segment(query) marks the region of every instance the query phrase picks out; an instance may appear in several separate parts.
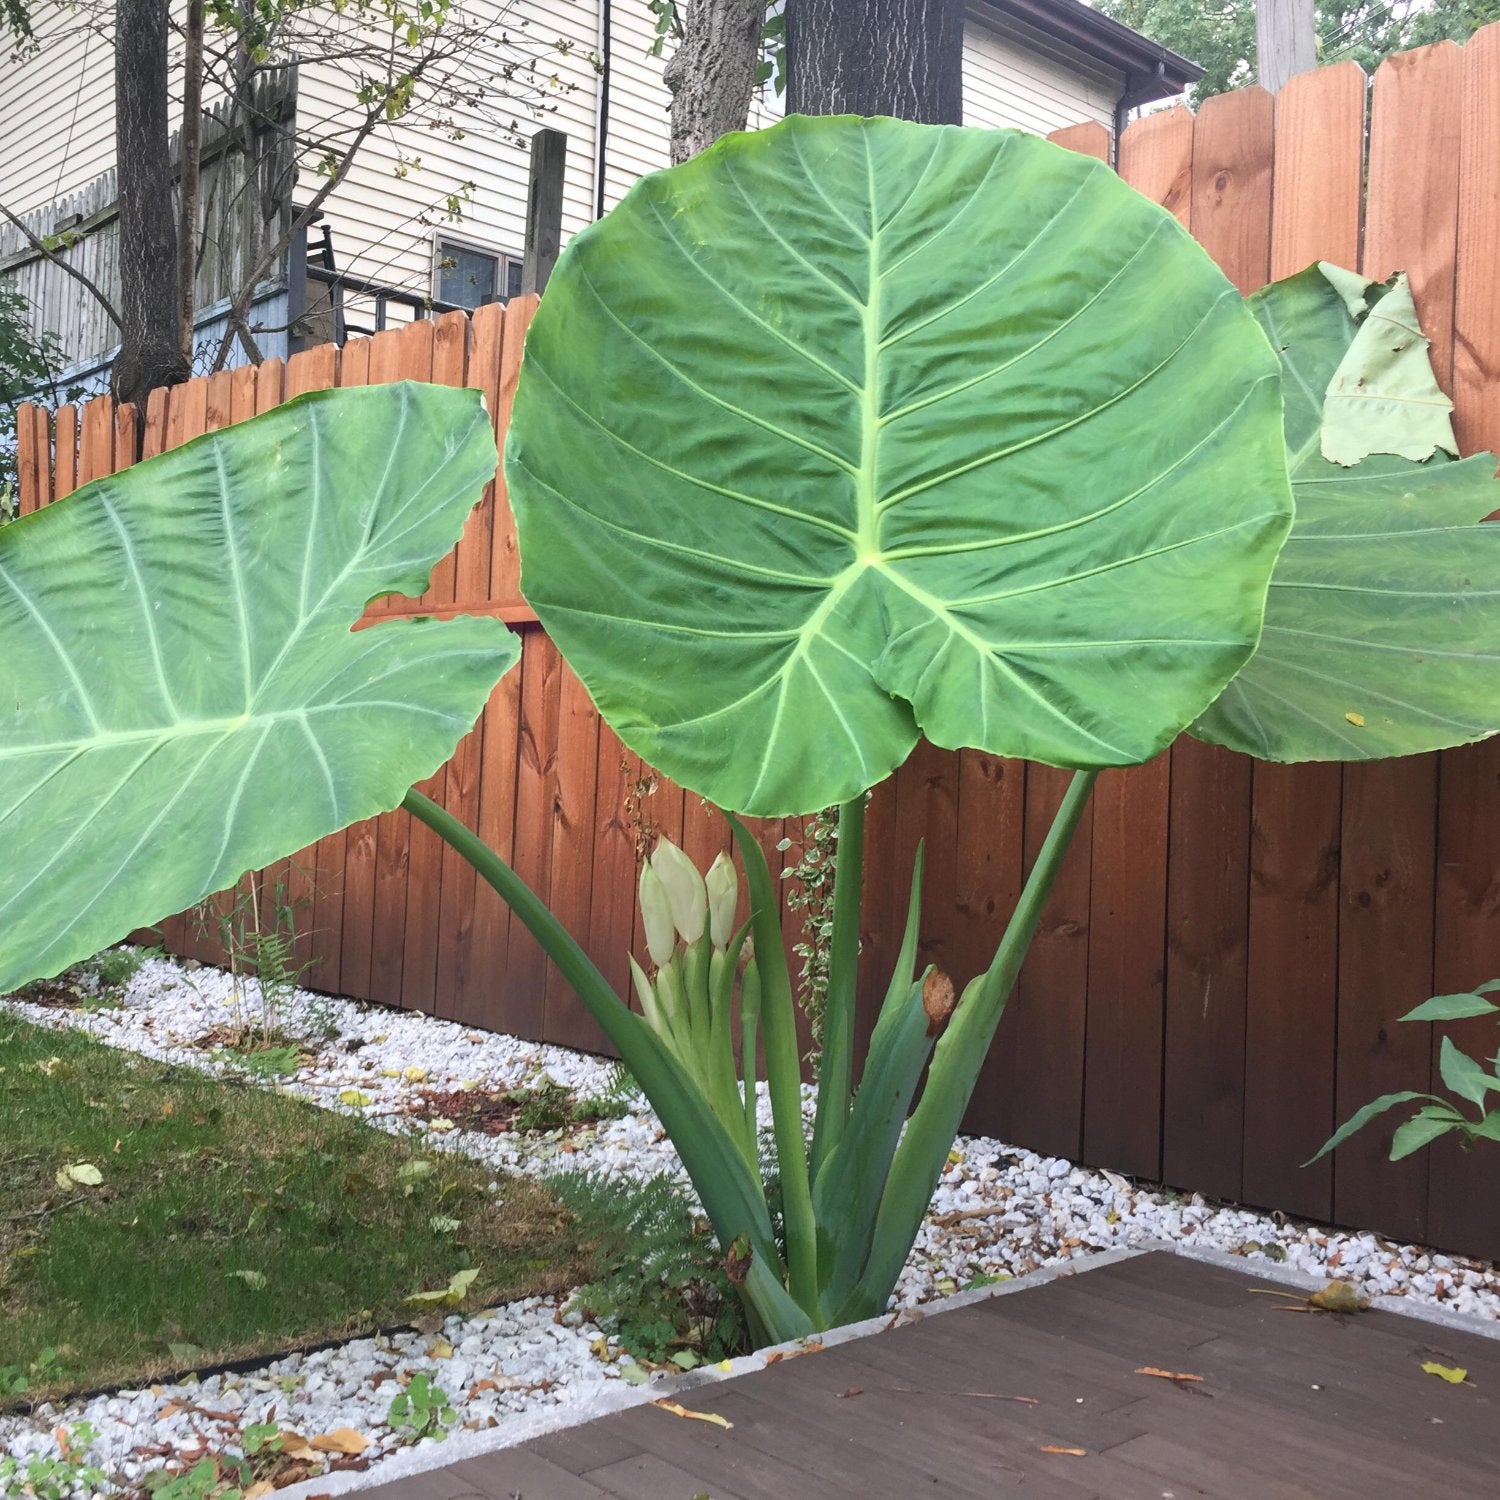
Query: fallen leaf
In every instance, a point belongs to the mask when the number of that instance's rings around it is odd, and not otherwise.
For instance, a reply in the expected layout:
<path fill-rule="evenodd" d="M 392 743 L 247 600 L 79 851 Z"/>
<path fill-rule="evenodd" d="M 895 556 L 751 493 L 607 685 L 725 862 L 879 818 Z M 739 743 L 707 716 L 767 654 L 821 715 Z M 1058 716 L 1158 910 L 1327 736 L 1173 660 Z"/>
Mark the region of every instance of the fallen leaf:
<path fill-rule="evenodd" d="M 1437 1377 L 1450 1384 L 1462 1384 L 1467 1380 L 1468 1372 L 1466 1368 L 1447 1366 L 1434 1361 L 1425 1361 L 1421 1367 L 1424 1372 Z"/>
<path fill-rule="evenodd" d="M 56 1174 L 55 1179 L 59 1187 L 65 1190 L 78 1186 L 96 1187 L 102 1184 L 102 1173 L 95 1165 L 84 1162 L 62 1166 Z"/>
<path fill-rule="evenodd" d="M 156 1415 L 156 1420 L 163 1421 L 186 1409 L 188 1403 L 174 1399 L 162 1406 Z"/>
<path fill-rule="evenodd" d="M 638 1363 L 622 1364 L 618 1368 L 620 1378 L 627 1384 L 636 1385 L 644 1385 L 650 1382 L 650 1372 Z"/>
<path fill-rule="evenodd" d="M 403 1075 L 407 1082 L 418 1083 L 425 1082 L 429 1075 L 427 1068 L 416 1066 L 408 1066 L 404 1071 Z"/>
<path fill-rule="evenodd" d="M 864 1393 L 861 1387 L 850 1387 L 843 1391 L 836 1394 L 836 1399 L 846 1399 L 858 1396 Z"/>
<path fill-rule="evenodd" d="M 1356 727 L 1363 727 L 1366 722 L 1365 716 L 1360 713 L 1352 712 L 1346 712 L 1344 716 L 1347 722 Z"/>
<path fill-rule="evenodd" d="M 433 1118 L 426 1122 L 429 1129 L 435 1132 L 449 1132 L 457 1128 L 452 1120 L 444 1118 Z"/>
<path fill-rule="evenodd" d="M 1360 1296 L 1353 1284 L 1346 1281 L 1336 1280 L 1330 1282 L 1307 1299 L 1310 1306 L 1329 1312 L 1355 1313 L 1369 1306 L 1369 1299 Z"/>
<path fill-rule="evenodd" d="M 429 1227 L 433 1233 L 445 1235 L 454 1233 L 461 1227 L 461 1220 L 442 1216 L 434 1216 L 429 1219 Z"/>
<path fill-rule="evenodd" d="M 240 1279 L 250 1290 L 261 1290 L 267 1285 L 267 1277 L 262 1273 L 256 1270 L 246 1269 L 226 1273 L 226 1279 Z"/>
<path fill-rule="evenodd" d="M 364 1452 L 368 1445 L 368 1439 L 352 1428 L 346 1426 L 336 1428 L 311 1440 L 309 1447 L 320 1452 L 356 1456 Z"/>
<path fill-rule="evenodd" d="M 170 1356 L 181 1365 L 186 1366 L 200 1361 L 204 1353 L 202 1348 L 191 1343 L 183 1342 L 168 1342 L 167 1346 Z"/>
<path fill-rule="evenodd" d="M 447 1339 L 437 1339 L 426 1351 L 428 1357 L 434 1359 L 447 1359 L 452 1357 L 454 1353 L 454 1346 Z"/>
<path fill-rule="evenodd" d="M 666 1399 L 659 1399 L 651 1404 L 678 1417 L 706 1422 L 732 1431 L 733 1424 L 718 1414 L 690 1410 L 676 1403 Z"/>
<path fill-rule="evenodd" d="M 440 1303 L 454 1305 L 461 1303 L 480 1273 L 479 1268 L 469 1268 L 456 1273 L 451 1277 L 447 1287 L 437 1291 L 425 1291 L 412 1294 L 405 1299 L 409 1302 L 426 1303 Z"/>
<path fill-rule="evenodd" d="M 351 1088 L 340 1091 L 338 1098 L 339 1102 L 347 1106 L 356 1107 L 365 1107 L 373 1102 L 370 1096 L 357 1089 Z"/>
<path fill-rule="evenodd" d="M 274 1494 L 275 1488 L 270 1481 L 262 1479 L 254 1482 L 244 1493 L 244 1500 L 260 1500 L 264 1497 Z"/>
<path fill-rule="evenodd" d="M 316 1461 L 319 1456 L 317 1452 L 301 1434 L 289 1429 L 282 1429 L 279 1433 L 279 1453 L 285 1458 Z"/>
<path fill-rule="evenodd" d="M 1050 1445 L 1045 1445 L 1040 1448 L 1041 1452 L 1048 1454 L 1075 1456 L 1087 1456 L 1087 1450 L 1081 1448 Z"/>
<path fill-rule="evenodd" d="M 486 1391 L 498 1391 L 502 1389 L 501 1385 L 493 1379 L 485 1378 L 475 1382 L 469 1389 L 467 1398 L 472 1399 L 479 1394 Z"/>
<path fill-rule="evenodd" d="M 1134 1372 L 1138 1375 L 1160 1378 L 1175 1382 L 1187 1383 L 1200 1382 L 1204 1379 L 1201 1375 L 1181 1372 L 1176 1372 L 1155 1367 L 1146 1366 L 1137 1368 Z"/>

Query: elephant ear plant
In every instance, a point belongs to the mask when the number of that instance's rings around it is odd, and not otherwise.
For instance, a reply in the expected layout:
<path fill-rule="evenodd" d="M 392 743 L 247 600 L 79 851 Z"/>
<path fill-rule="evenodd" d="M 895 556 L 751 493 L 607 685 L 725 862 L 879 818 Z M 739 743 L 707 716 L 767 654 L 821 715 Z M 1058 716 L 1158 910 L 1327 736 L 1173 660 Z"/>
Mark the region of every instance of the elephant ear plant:
<path fill-rule="evenodd" d="M 1274 338 L 1180 227 L 1098 164 L 1023 135 L 868 120 L 794 118 L 647 179 L 563 255 L 529 336 L 506 459 L 528 598 L 620 737 L 654 766 L 728 811 L 751 901 L 748 928 L 733 928 L 738 879 L 726 861 L 702 876 L 666 845 L 653 854 L 640 891 L 654 972 L 635 969 L 636 1014 L 516 874 L 459 822 L 413 791 L 404 800 L 511 903 L 594 1015 L 655 1106 L 727 1253 L 758 1340 L 779 1341 L 882 1310 L 910 1249 L 1043 905 L 1099 768 L 1145 761 L 1185 729 L 1287 759 L 1346 754 L 1341 694 L 1372 723 L 1377 702 L 1419 703 L 1408 651 L 1338 652 L 1339 695 L 1315 687 L 1287 739 L 1253 740 L 1306 662 L 1261 643 L 1269 588 L 1288 629 L 1331 588 L 1400 591 L 1410 557 L 1394 523 L 1325 546 L 1326 514 L 1288 548 L 1295 484 L 1323 483 L 1281 388 L 1303 379 L 1288 339 Z M 494 460 L 470 396 L 397 387 L 307 401 L 183 449 L 0 530 L 6 777 L 0 825 L 13 853 L 0 877 L 0 991 L 62 964 L 338 827 L 396 802 L 449 751 L 516 650 L 492 621 L 349 626 L 371 593 L 419 589 Z M 920 855 L 900 951 L 856 1089 L 853 1028 L 866 790 L 902 763 L 919 736 L 1077 771 L 990 965 L 956 992 L 946 975 L 916 971 Z M 811 1140 L 804 1131 L 795 1013 L 770 870 L 739 816 L 798 813 L 840 807 L 824 1057 Z M 1500 719 L 1493 683 L 1481 707 L 1381 722 L 1366 743 L 1380 755 L 1475 737 Z M 771 1100 L 780 1219 L 762 1173 L 754 1124 L 757 1040 Z M 1323 326 L 1323 291 L 1310 286 L 1307 338 L 1350 346 L 1361 321 L 1325 276 L 1345 324 Z M 1459 606 L 1423 572 L 1395 636 Z M 1229 699 L 1238 675 L 1259 669 L 1260 697 Z M 1341 620 L 1324 613 L 1308 627 L 1337 640 Z"/>

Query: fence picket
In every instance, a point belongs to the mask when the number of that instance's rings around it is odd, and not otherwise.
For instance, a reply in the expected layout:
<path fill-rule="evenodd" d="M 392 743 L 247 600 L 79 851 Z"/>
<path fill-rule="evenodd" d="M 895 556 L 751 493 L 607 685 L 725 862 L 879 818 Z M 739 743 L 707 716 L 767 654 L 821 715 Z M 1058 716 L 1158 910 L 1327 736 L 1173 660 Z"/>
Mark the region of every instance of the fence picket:
<path fill-rule="evenodd" d="M 50 501 L 52 449 L 50 418 L 46 408 L 27 403 L 17 408 L 18 515 L 29 514 Z"/>
<path fill-rule="evenodd" d="M 1463 48 L 1453 386 L 1456 428 L 1464 454 L 1500 450 L 1500 343 L 1492 335 L 1500 326 L 1500 269 L 1494 248 L 1500 244 L 1500 24 L 1491 24 L 1472 37 Z M 1500 975 L 1495 933 L 1500 924 L 1500 888 L 1496 852 L 1500 847 L 1500 740 L 1491 740 L 1440 755 L 1433 989 L 1439 993 L 1461 991 Z M 1500 1244 L 1500 1200 L 1492 1189 L 1493 1163 L 1478 1150 L 1465 1154 L 1451 1139 L 1439 1143 L 1430 1156 L 1428 1235 L 1443 1244 Z M 1441 1028 L 1459 1047 L 1478 1059 L 1494 1055 L 1494 1023 L 1478 1019 Z"/>
<path fill-rule="evenodd" d="M 54 423 L 53 500 L 64 498 L 77 487 L 77 449 L 79 414 L 76 406 L 64 406 L 57 410 Z"/>
<path fill-rule="evenodd" d="M 436 1007 L 438 972 L 444 935 L 441 926 L 445 843 L 424 822 L 405 818 L 409 850 L 406 883 L 405 935 L 401 949 L 403 1006 L 433 1011 Z M 467 315 L 455 312 L 412 327 L 425 326 L 426 334 L 406 332 L 409 359 L 426 360 L 427 378 L 437 385 L 464 386 L 467 349 Z M 449 607 L 454 603 L 455 557 L 451 551 L 435 565 L 418 607 Z M 417 789 L 440 804 L 448 807 L 452 765 L 447 763 Z"/>
<path fill-rule="evenodd" d="M 1259 762 L 1253 766 L 1247 988 L 1255 1002 L 1247 1008 L 1243 1193 L 1298 1213 L 1326 1218 L 1332 1210 L 1333 1162 L 1326 1158 L 1304 1170 L 1298 1165 L 1313 1155 L 1334 1128 L 1335 1015 L 1325 999 L 1337 990 L 1339 821 L 1344 776 L 1339 765 L 1280 766 Z M 1351 62 L 1295 77 L 1276 97 L 1274 188 L 1270 277 L 1294 274 L 1317 259 L 1353 267 L 1359 254 L 1364 164 L 1365 73 Z"/>
<path fill-rule="evenodd" d="M 1172 762 L 1170 753 L 1158 756 L 1144 766 L 1103 773 L 1094 788 L 1090 888 L 1081 1155 L 1087 1160 L 1108 1161 L 1119 1170 L 1155 1179 L 1161 1173 L 1162 1054 L 1164 1038 L 1166 961 L 1165 936 L 1168 869 L 1168 815 Z"/>
<path fill-rule="evenodd" d="M 1119 147 L 1119 171 L 1124 180 L 1152 201 L 1164 207 L 1186 225 L 1189 218 L 1191 203 L 1194 139 L 1194 116 L 1181 105 L 1151 114 L 1130 124 L 1122 134 Z"/>
<path fill-rule="evenodd" d="M 489 599 L 503 606 L 525 606 L 520 589 L 520 563 L 514 523 L 502 471 L 496 479 L 493 508 L 493 540 Z M 538 304 L 535 296 L 513 298 L 506 308 L 504 341 L 500 353 L 499 379 L 493 403 L 497 432 L 507 430 L 518 380 L 526 332 Z"/>
<path fill-rule="evenodd" d="M 1183 736 L 1172 749 L 1168 849 L 1165 1085 L 1179 1102 L 1165 1116 L 1163 1131 L 1163 1174 L 1171 1182 L 1186 1182 L 1222 1197 L 1236 1197 L 1241 1190 L 1250 822 L 1251 760 Z M 1270 248 L 1271 177 L 1273 161 L 1271 96 L 1257 86 L 1208 100 L 1195 121 L 1190 230 L 1242 293 L 1257 289 L 1266 281 Z"/>
<path fill-rule="evenodd" d="M 84 407 L 81 420 L 80 447 L 77 481 L 80 486 L 115 472 L 115 403 L 109 395 L 92 398 Z"/>

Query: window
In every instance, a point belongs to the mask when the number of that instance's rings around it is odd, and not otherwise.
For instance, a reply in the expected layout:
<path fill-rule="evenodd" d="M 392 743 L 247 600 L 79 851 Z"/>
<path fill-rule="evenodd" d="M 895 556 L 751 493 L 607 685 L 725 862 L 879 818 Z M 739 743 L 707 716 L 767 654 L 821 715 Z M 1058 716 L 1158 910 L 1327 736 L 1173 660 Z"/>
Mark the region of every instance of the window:
<path fill-rule="evenodd" d="M 490 300 L 507 301 L 521 291 L 522 259 L 440 235 L 435 240 L 434 267 L 434 297 L 441 302 L 472 309 Z"/>

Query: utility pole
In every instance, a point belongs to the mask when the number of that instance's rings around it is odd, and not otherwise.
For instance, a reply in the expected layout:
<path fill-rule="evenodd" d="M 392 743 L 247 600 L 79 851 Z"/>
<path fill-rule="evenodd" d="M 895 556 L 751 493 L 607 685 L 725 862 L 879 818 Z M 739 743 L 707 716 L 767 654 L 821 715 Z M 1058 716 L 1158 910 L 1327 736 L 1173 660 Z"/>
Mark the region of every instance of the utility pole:
<path fill-rule="evenodd" d="M 1317 67 L 1315 0 L 1256 0 L 1257 77 L 1260 84 L 1274 95 L 1295 75 Z"/>

